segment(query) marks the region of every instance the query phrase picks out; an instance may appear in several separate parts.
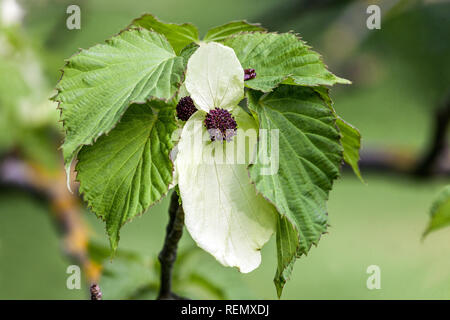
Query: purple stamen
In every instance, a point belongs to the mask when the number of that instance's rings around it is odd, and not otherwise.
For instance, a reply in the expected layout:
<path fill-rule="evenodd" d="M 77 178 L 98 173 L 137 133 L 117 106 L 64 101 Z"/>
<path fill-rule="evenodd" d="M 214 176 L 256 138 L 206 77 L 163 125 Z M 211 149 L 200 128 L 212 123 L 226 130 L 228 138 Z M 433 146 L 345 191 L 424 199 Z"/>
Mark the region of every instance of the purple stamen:
<path fill-rule="evenodd" d="M 210 134 L 211 140 L 212 141 L 218 140 L 221 141 L 225 140 L 229 142 L 236 132 L 237 124 L 235 120 L 232 116 L 230 112 L 224 109 L 216 108 L 211 110 L 207 115 L 204 121 L 205 126 Z"/>
<path fill-rule="evenodd" d="M 190 96 L 186 96 L 186 97 L 181 98 L 176 107 L 177 115 L 177 117 L 181 120 L 186 121 L 198 110 L 195 106 L 193 101 Z"/>
<path fill-rule="evenodd" d="M 244 81 L 250 80 L 255 78 L 256 76 L 256 74 L 255 69 L 245 69 L 244 72 Z"/>

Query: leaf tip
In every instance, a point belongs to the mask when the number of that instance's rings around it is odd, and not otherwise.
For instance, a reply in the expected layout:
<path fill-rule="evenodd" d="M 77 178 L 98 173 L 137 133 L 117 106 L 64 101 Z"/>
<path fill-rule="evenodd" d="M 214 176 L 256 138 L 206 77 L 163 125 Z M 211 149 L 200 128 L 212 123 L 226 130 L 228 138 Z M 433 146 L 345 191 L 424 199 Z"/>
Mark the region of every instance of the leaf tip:
<path fill-rule="evenodd" d="M 118 233 L 113 233 L 115 234 L 109 234 L 110 250 L 111 248 L 110 255 L 111 259 L 114 259 L 118 246 L 119 237 Z"/>
<path fill-rule="evenodd" d="M 277 298 L 280 299 L 281 299 L 282 294 L 284 286 L 286 282 L 286 280 L 277 277 L 273 279 L 276 288 L 277 294 Z"/>

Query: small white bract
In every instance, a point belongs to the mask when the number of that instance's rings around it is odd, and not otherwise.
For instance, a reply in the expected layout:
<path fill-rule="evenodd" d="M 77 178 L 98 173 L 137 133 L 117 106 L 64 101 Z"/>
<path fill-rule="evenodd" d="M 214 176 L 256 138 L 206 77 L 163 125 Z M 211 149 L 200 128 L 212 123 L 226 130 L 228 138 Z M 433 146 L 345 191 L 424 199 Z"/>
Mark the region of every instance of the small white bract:
<path fill-rule="evenodd" d="M 186 123 L 182 131 L 175 164 L 182 203 L 185 214 L 185 224 L 192 237 L 199 246 L 211 254 L 223 265 L 236 267 L 243 273 L 250 272 L 259 266 L 261 261 L 260 250 L 274 232 L 276 223 L 276 209 L 258 193 L 250 180 L 247 170 L 247 163 L 223 163 L 214 155 L 221 152 L 225 146 L 232 149 L 237 140 L 237 136 L 226 142 L 201 139 L 209 134 L 203 124 L 205 117 L 210 110 L 217 108 L 225 109 L 231 112 L 240 130 L 258 129 L 255 120 L 237 105 L 244 96 L 244 71 L 232 49 L 218 43 L 201 43 L 201 45 L 188 61 L 185 85 L 198 110 Z M 256 140 L 248 146 L 248 153 L 252 155 Z M 194 161 L 199 158 L 203 161 Z"/>

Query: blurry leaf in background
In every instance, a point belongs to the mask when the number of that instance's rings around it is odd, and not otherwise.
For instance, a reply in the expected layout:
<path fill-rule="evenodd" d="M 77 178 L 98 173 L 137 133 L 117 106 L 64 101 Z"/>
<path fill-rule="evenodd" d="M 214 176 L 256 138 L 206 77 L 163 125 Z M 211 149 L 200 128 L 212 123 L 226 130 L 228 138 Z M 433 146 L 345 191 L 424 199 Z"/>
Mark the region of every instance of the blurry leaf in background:
<path fill-rule="evenodd" d="M 0 75 L 0 105 L 6 105 L 10 107 L 17 116 L 16 121 L 23 125 L 30 126 L 55 126 L 57 121 L 57 114 L 54 104 L 48 100 L 52 90 L 45 76 L 42 63 L 39 53 L 25 34 L 23 29 L 19 26 L 15 27 L 7 28 L 0 27 L 0 68 L 2 68 Z"/>
<path fill-rule="evenodd" d="M 5 28 L 0 26 L 0 130 L 2 133 L 0 136 L 0 152 L 10 148 L 18 142 L 20 133 L 21 122 L 19 109 L 21 100 L 25 99 L 31 93 L 31 89 L 27 83 L 20 69 L 20 58 L 16 57 L 23 52 L 23 46 L 21 41 L 22 37 L 19 36 L 19 31 L 15 28 Z"/>
<path fill-rule="evenodd" d="M 109 248 L 92 242 L 89 246 L 90 256 L 98 263 L 102 264 L 103 268 L 100 284 L 104 299 L 108 300 L 115 299 L 154 299 L 158 296 L 160 266 L 157 259 L 122 249 L 118 249 L 113 260 L 110 260 Z M 173 271 L 173 290 L 182 296 L 192 299 L 212 299 L 249 298 L 253 296 L 241 281 L 239 273 L 225 273 L 215 272 L 211 264 L 216 262 L 194 246 L 179 250 L 177 257 L 177 262 Z"/>
<path fill-rule="evenodd" d="M 17 66 L 1 57 L 0 58 L 0 130 L 2 133 L 0 136 L 0 151 L 3 151 L 11 147 L 18 139 L 19 131 L 17 126 L 19 123 L 19 115 L 17 111 L 18 107 L 18 100 L 29 92 L 29 89 L 24 80 L 21 76 Z"/>
<path fill-rule="evenodd" d="M 76 167 L 77 179 L 80 183 L 79 191 L 97 216 L 106 222 L 106 229 L 109 236 L 112 249 L 116 250 L 119 239 L 119 231 L 122 226 L 136 216 L 145 212 L 149 206 L 160 200 L 168 191 L 168 187 L 172 180 L 173 165 L 169 158 L 169 153 L 173 146 L 171 138 L 173 132 L 176 128 L 175 107 L 158 100 L 154 100 L 143 104 L 134 104 L 130 106 L 121 120 L 109 134 L 101 137 L 92 146 L 84 146 L 79 153 Z"/>
<path fill-rule="evenodd" d="M 430 221 L 428 226 L 426 230 L 422 236 L 425 237 L 431 232 L 438 230 L 445 227 L 450 226 L 450 184 L 443 189 L 434 201 L 430 210 Z"/>

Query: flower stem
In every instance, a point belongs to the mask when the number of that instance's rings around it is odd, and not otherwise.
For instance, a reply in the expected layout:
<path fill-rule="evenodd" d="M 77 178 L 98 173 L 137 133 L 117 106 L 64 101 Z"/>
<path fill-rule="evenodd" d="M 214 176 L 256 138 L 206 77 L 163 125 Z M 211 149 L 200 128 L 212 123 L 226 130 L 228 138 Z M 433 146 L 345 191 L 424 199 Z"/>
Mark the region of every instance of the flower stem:
<path fill-rule="evenodd" d="M 169 213 L 169 222 L 166 229 L 166 234 L 163 247 L 158 257 L 161 265 L 161 284 L 159 294 L 157 299 L 161 300 L 185 299 L 180 297 L 172 292 L 172 274 L 173 266 L 176 260 L 178 243 L 182 235 L 184 224 L 184 212 L 182 208 L 179 204 L 179 196 L 175 190 L 172 195 L 168 213 Z"/>

